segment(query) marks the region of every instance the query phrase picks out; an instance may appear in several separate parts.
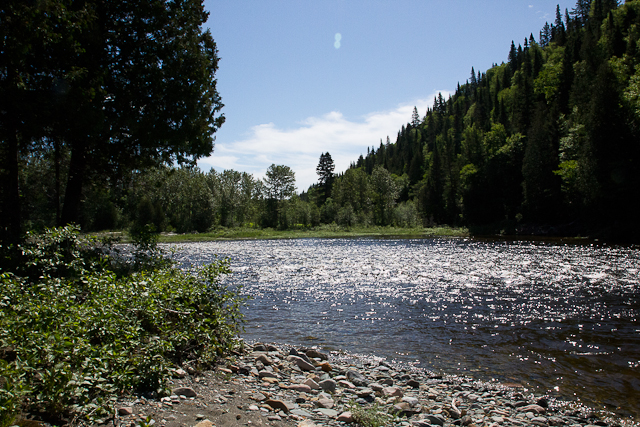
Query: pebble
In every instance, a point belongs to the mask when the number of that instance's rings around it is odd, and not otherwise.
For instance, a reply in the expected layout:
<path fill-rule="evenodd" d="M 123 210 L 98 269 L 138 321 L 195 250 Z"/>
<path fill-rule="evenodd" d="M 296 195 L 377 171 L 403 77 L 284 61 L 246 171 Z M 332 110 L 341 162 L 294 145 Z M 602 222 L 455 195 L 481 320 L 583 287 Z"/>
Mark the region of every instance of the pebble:
<path fill-rule="evenodd" d="M 333 392 L 336 390 L 337 386 L 337 382 L 331 379 L 327 379 L 322 381 L 318 384 L 322 389 L 326 391 Z"/>
<path fill-rule="evenodd" d="M 233 372 L 233 382 L 244 383 L 244 395 L 256 403 L 244 406 L 247 415 L 260 413 L 269 422 L 285 421 L 301 427 L 336 427 L 354 423 L 355 410 L 361 407 L 397 415 L 386 424 L 398 427 L 592 427 L 614 426 L 618 424 L 568 402 L 558 402 L 553 397 L 529 394 L 521 387 L 476 381 L 467 377 L 439 375 L 410 366 L 390 364 L 379 358 L 361 357 L 334 352 L 326 353 L 317 349 L 299 348 L 286 349 L 264 344 L 257 344 L 232 360 L 235 365 L 222 366 L 218 369 Z M 185 399 L 197 398 L 196 392 L 187 386 L 172 389 L 172 396 L 163 398 L 158 404 L 168 405 L 167 411 L 181 408 Z M 227 391 L 219 390 L 215 398 L 222 402 L 231 397 Z M 211 423 L 200 414 L 197 427 L 212 427 Z M 240 422 L 244 425 L 251 425 L 244 414 Z M 117 409 L 125 414 L 126 404 Z M 183 374 L 175 370 L 175 377 Z"/>
<path fill-rule="evenodd" d="M 119 408 L 118 409 L 118 415 L 122 416 L 126 416 L 134 414 L 133 413 L 133 408 L 131 407 L 121 407 Z"/>
<path fill-rule="evenodd" d="M 287 360 L 294 362 L 298 367 L 304 371 L 315 371 L 315 366 L 309 362 L 308 362 L 302 358 L 294 355 L 288 356 Z"/>
<path fill-rule="evenodd" d="M 192 397 L 196 397 L 197 395 L 195 391 L 192 388 L 188 387 L 181 387 L 174 389 L 172 392 L 173 395 L 179 396 Z"/>

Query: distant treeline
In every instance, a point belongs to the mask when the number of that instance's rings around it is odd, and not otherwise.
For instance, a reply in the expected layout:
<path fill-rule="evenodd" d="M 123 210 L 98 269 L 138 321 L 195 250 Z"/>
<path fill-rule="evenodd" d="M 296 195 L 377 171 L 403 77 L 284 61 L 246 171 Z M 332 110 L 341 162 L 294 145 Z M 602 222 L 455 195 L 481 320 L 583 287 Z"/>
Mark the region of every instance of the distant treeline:
<path fill-rule="evenodd" d="M 153 225 L 156 231 L 203 232 L 218 227 L 267 227 L 283 229 L 305 228 L 336 222 L 342 225 L 382 225 L 417 226 L 422 223 L 412 201 L 396 204 L 398 180 L 382 167 L 376 167 L 371 176 L 359 170 L 347 174 L 358 180 L 357 185 L 364 199 L 341 203 L 351 195 L 340 193 L 344 179 L 334 184 L 333 189 L 339 203 L 330 198 L 324 203 L 309 201 L 305 194 L 295 195 L 294 172 L 286 166 L 271 165 L 264 180 L 256 179 L 249 173 L 230 170 L 217 172 L 213 169 L 206 173 L 195 167 L 169 168 L 156 168 L 131 174 L 128 181 L 121 186 L 110 187 L 98 182 L 84 190 L 85 199 L 80 217 L 84 230 L 139 228 L 147 224 Z M 51 198 L 53 182 L 49 168 L 40 161 L 27 163 L 23 172 L 24 188 L 30 190 L 27 194 L 27 228 L 38 229 L 56 224 L 55 211 Z"/>
<path fill-rule="evenodd" d="M 471 69 L 471 77 L 446 99 L 440 94 L 422 118 L 415 108 L 412 120 L 400 129 L 393 144 L 389 138 L 359 157 L 346 172 L 336 175 L 330 153 L 322 153 L 318 167 L 319 183 L 296 196 L 294 173 L 286 166 L 271 165 L 264 181 L 239 171 L 203 172 L 192 166 L 118 169 L 118 173 L 83 183 L 83 202 L 77 220 L 85 230 L 136 227 L 149 223 L 158 230 L 205 231 L 215 227 L 255 226 L 287 229 L 334 223 L 344 226 L 390 225 L 405 226 L 441 224 L 469 226 L 475 232 L 574 234 L 592 234 L 636 240 L 640 237 L 635 221 L 640 203 L 640 175 L 635 169 L 640 163 L 640 1 L 579 0 L 573 10 L 556 10 L 555 22 L 545 25 L 537 39 L 533 35 L 510 47 L 507 61 L 482 73 Z M 61 211 L 72 158 L 67 145 L 41 144 L 20 158 L 20 185 L 23 223 L 28 230 L 61 223 Z"/>

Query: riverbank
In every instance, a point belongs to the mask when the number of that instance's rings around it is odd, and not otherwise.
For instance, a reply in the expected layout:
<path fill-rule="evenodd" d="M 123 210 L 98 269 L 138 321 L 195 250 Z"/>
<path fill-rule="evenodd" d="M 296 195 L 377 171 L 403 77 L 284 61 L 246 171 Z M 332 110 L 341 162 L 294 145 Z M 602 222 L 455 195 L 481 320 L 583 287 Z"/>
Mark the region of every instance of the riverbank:
<path fill-rule="evenodd" d="M 267 228 L 262 229 L 256 228 L 224 228 L 205 233 L 185 234 L 172 234 L 168 233 L 160 235 L 159 241 L 164 243 L 185 242 L 193 242 L 234 239 L 286 239 L 309 238 L 342 238 L 365 237 L 381 238 L 400 237 L 465 237 L 469 235 L 467 228 L 438 227 L 426 228 L 422 227 L 412 228 L 390 227 L 363 227 L 345 228 L 333 225 L 328 225 L 306 229 L 278 230 Z"/>
<path fill-rule="evenodd" d="M 408 427 L 452 426 L 479 427 L 569 426 L 574 427 L 617 426 L 633 427 L 639 424 L 629 419 L 621 419 L 612 414 L 593 411 L 582 405 L 534 395 L 520 385 L 480 382 L 467 377 L 442 375 L 405 365 L 392 364 L 379 357 L 346 354 L 339 352 L 326 352 L 322 349 L 263 344 L 258 343 L 228 357 L 214 371 L 196 372 L 188 365 L 174 371 L 171 387 L 174 395 L 160 399 L 123 399 L 118 402 L 110 425 L 122 426 L 153 425 L 164 427 L 193 426 L 203 427 L 222 426 L 293 426 L 302 427 L 360 425 L 371 427 L 386 425 Z"/>
<path fill-rule="evenodd" d="M 324 225 L 320 227 L 285 230 L 279 230 L 268 228 L 239 227 L 235 228 L 222 228 L 204 233 L 190 233 L 178 234 L 170 232 L 165 232 L 158 234 L 158 242 L 163 243 L 202 242 L 222 240 L 230 240 L 251 239 L 256 240 L 279 239 L 322 238 L 355 238 L 359 237 L 382 238 L 392 238 L 396 237 L 409 238 L 440 237 L 469 237 L 469 229 L 462 227 L 450 227 L 446 226 L 405 228 L 397 227 L 381 227 L 377 226 L 367 227 L 356 227 L 346 228 L 335 225 Z M 101 237 L 111 237 L 120 239 L 124 243 L 130 243 L 129 235 L 124 231 L 113 231 L 109 232 L 91 233 Z"/>

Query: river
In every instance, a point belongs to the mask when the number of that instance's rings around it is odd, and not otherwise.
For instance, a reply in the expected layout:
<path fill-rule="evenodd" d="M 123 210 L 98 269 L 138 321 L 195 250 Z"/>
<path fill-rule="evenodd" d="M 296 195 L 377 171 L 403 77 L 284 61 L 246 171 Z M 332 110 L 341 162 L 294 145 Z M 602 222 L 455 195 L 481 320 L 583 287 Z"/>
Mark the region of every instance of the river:
<path fill-rule="evenodd" d="M 232 274 L 223 280 L 244 286 L 244 291 L 252 297 L 245 310 L 245 339 L 287 343 L 382 356 L 440 372 L 468 375 L 479 379 L 521 384 L 530 391 L 582 402 L 597 409 L 605 409 L 640 419 L 640 248 L 618 246 L 520 241 L 486 241 L 470 239 L 357 239 L 247 240 L 181 244 L 176 256 L 182 262 L 196 265 L 209 262 L 216 256 L 231 258 Z"/>

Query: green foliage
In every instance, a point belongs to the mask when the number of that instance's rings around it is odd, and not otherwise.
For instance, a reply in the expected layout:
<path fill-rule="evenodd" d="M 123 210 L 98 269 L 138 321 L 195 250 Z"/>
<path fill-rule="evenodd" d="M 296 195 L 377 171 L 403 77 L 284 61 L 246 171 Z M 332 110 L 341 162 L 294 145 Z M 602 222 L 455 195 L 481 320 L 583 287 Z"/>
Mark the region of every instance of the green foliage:
<path fill-rule="evenodd" d="M 163 164 L 194 164 L 197 159 L 210 154 L 213 149 L 213 135 L 225 120 L 219 113 L 223 105 L 217 91 L 215 74 L 218 66 L 217 47 L 209 31 L 202 28 L 208 17 L 202 1 L 154 2 L 135 0 L 123 3 L 91 0 L 73 5 L 65 0 L 47 0 L 32 2 L 7 0 L 0 11 L 0 36 L 5 46 L 0 63 L 0 97 L 4 114 L 0 117 L 1 205 L 11 206 L 11 210 L 0 210 L 0 238 L 18 242 L 22 225 L 37 227 L 52 224 L 54 213 L 57 224 L 81 223 L 87 227 L 109 227 L 117 220 L 116 211 L 105 205 L 105 209 L 91 212 L 91 204 L 85 211 L 96 218 L 81 218 L 83 199 L 89 187 L 96 186 L 115 192 L 126 185 L 128 175 L 133 171 Z M 25 188 L 17 183 L 25 178 L 22 165 L 43 154 L 47 164 L 43 169 L 48 172 L 55 170 L 55 177 L 43 187 L 55 187 L 50 201 L 38 194 L 44 188 Z M 38 207 L 49 205 L 48 218 L 43 215 L 35 221 L 24 216 L 19 202 L 25 196 Z M 201 223 L 198 218 L 184 218 L 190 230 L 198 229 Z"/>
<path fill-rule="evenodd" d="M 564 53 L 564 47 L 551 46 L 547 48 L 548 58 L 534 82 L 535 92 L 538 95 L 543 95 L 548 104 L 549 103 L 553 102 L 557 96 L 561 84 Z"/>
<path fill-rule="evenodd" d="M 365 407 L 361 406 L 356 403 L 351 402 L 349 406 L 355 423 L 360 426 L 365 427 L 382 427 L 388 425 L 394 418 L 393 416 L 385 412 L 383 408 L 377 403 L 369 407 Z"/>
<path fill-rule="evenodd" d="M 398 184 L 387 170 L 380 166 L 376 166 L 373 171 L 371 177 L 371 183 L 374 195 L 373 202 L 376 221 L 377 225 L 387 225 L 391 224 L 393 211 L 399 192 Z"/>
<path fill-rule="evenodd" d="M 27 392 L 21 377 L 21 372 L 5 360 L 0 357 L 0 427 L 5 427 L 13 425 L 16 416 L 20 413 L 24 397 Z"/>
<path fill-rule="evenodd" d="M 393 215 L 394 216 L 393 221 L 394 225 L 399 227 L 410 228 L 417 227 L 420 223 L 420 216 L 418 212 L 417 207 L 414 201 L 410 200 L 410 201 L 400 203 L 400 204 L 395 207 Z"/>
<path fill-rule="evenodd" d="M 635 73 L 630 79 L 627 87 L 624 92 L 624 99 L 633 113 L 635 120 L 640 122 L 640 63 L 635 68 Z"/>
<path fill-rule="evenodd" d="M 241 320 L 239 290 L 220 285 L 219 276 L 229 272 L 229 260 L 217 260 L 193 272 L 182 271 L 162 257 L 149 233 L 140 233 L 133 256 L 120 252 L 91 238 L 80 237 L 75 228 L 48 230 L 43 235 L 32 235 L 22 247 L 22 267 L 0 275 L 2 294 L 0 302 L 0 348 L 10 350 L 13 358 L 1 357 L 0 368 L 8 374 L 0 392 L 0 405 L 16 413 L 20 406 L 27 412 L 46 414 L 50 422 L 95 421 L 109 414 L 116 396 L 123 393 L 148 393 L 158 395 L 165 394 L 170 367 L 190 362 L 200 369 L 206 368 L 235 346 Z M 23 383 L 29 392 L 21 401 Z"/>

